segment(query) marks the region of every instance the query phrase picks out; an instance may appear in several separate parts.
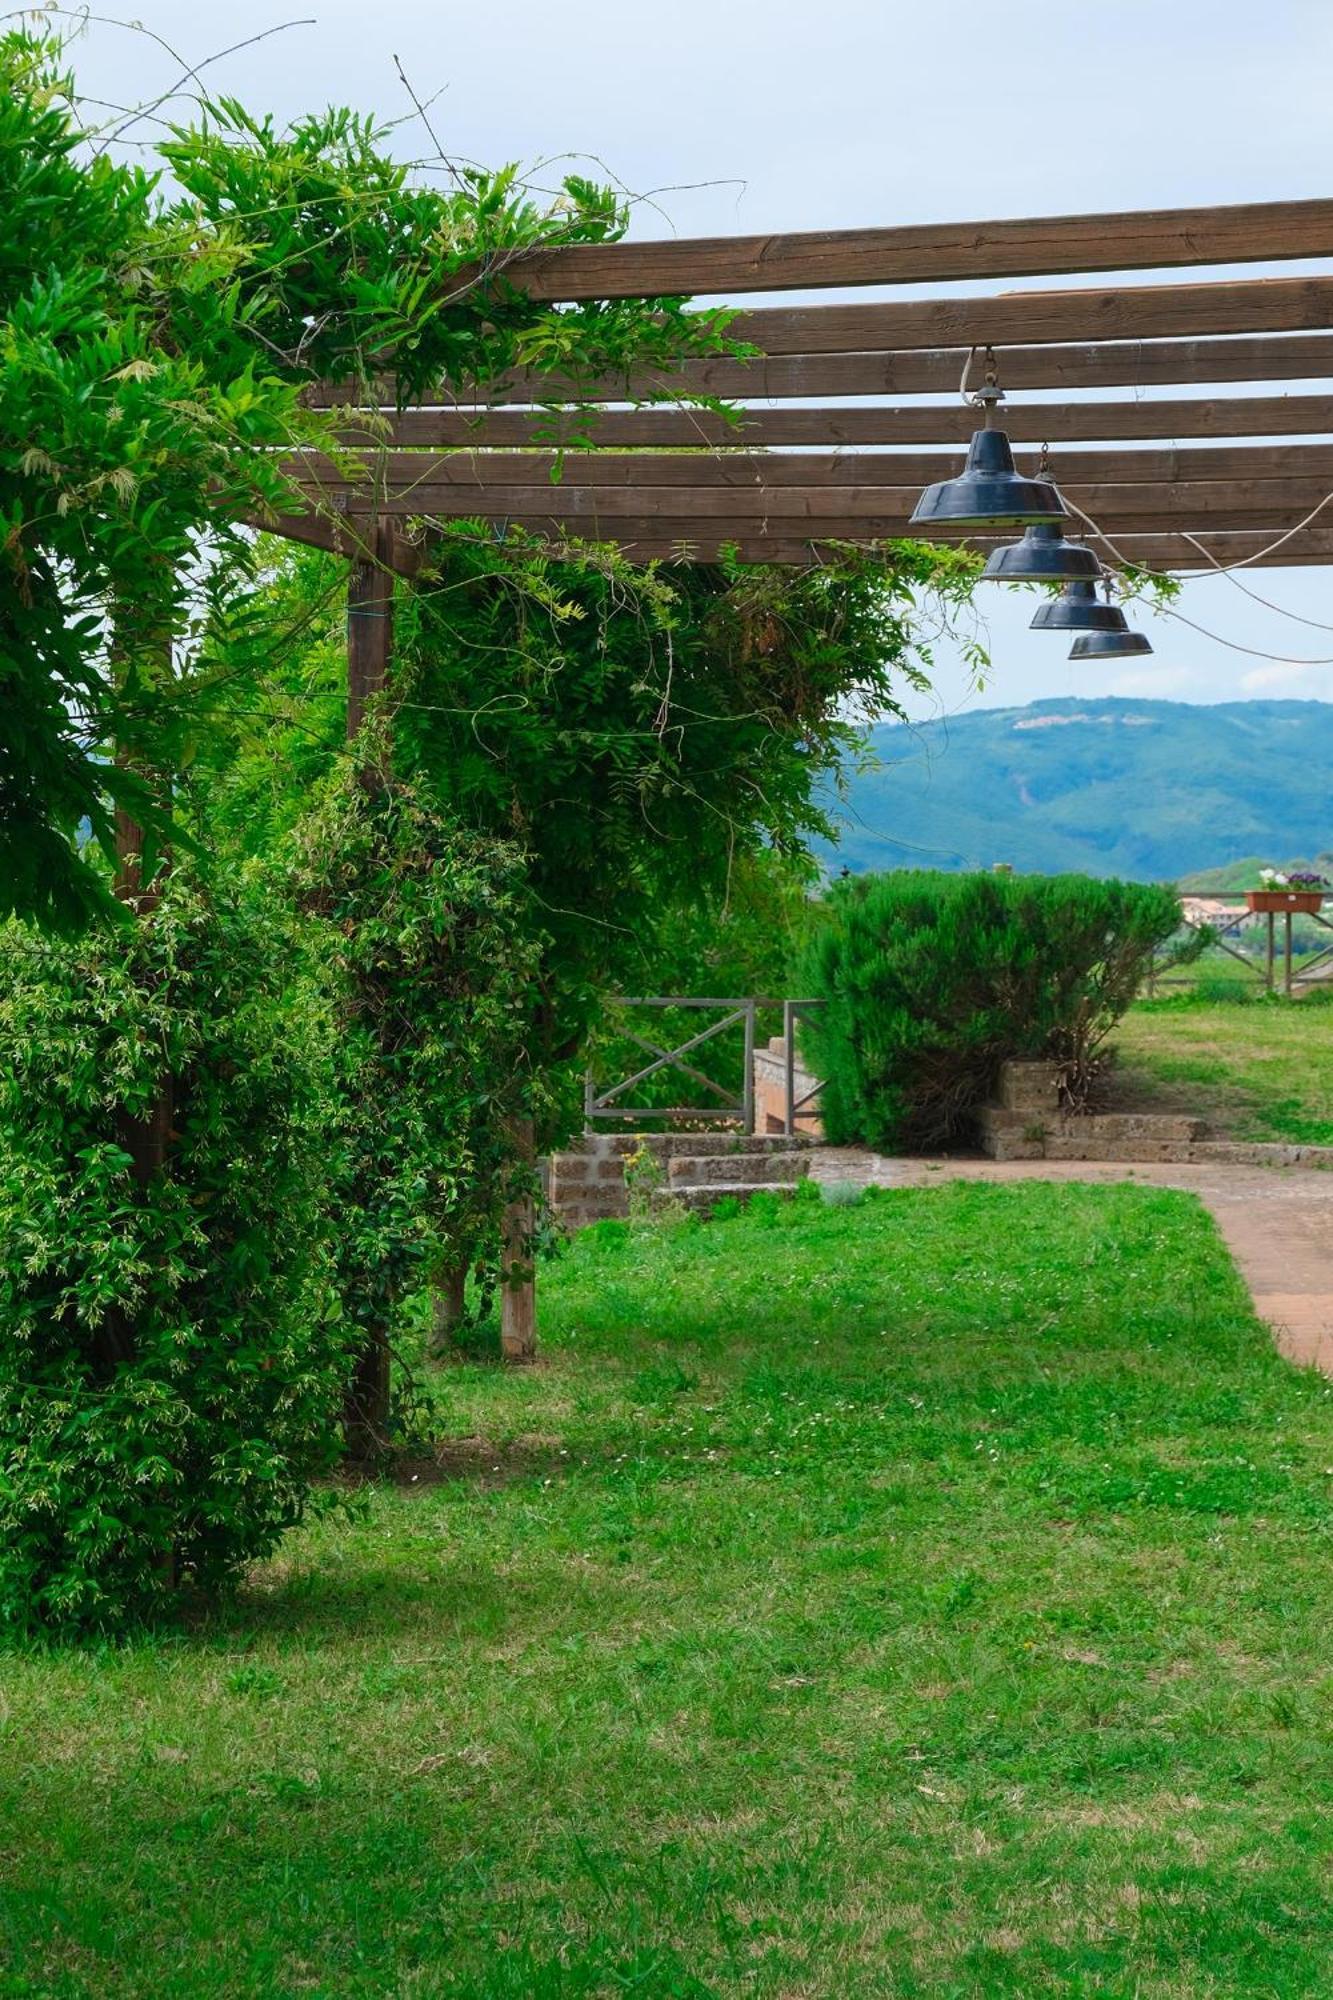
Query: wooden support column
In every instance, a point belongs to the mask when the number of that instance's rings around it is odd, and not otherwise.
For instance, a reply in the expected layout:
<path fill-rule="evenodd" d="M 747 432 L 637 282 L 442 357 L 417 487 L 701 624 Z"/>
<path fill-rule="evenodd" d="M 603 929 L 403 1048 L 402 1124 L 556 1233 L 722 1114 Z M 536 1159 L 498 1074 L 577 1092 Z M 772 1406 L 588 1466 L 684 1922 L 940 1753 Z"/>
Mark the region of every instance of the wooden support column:
<path fill-rule="evenodd" d="M 169 853 L 163 849 L 152 880 L 145 882 L 143 865 L 144 831 L 125 807 L 117 805 L 114 816 L 116 864 L 113 891 L 140 922 L 149 918 L 161 900 L 161 873 L 169 864 Z M 120 1141 L 132 1159 L 134 1180 L 142 1188 L 165 1167 L 170 1151 L 174 1112 L 174 1095 L 171 1075 L 164 1073 L 153 1101 L 142 1119 L 123 1114 L 118 1121 Z M 146 650 L 160 672 L 169 680 L 172 669 L 172 642 L 169 622 L 152 637 Z M 126 650 L 117 631 L 112 657 L 120 663 Z M 120 752 L 116 762 L 128 770 L 134 759 Z M 140 770 L 140 777 L 157 776 Z"/>
<path fill-rule="evenodd" d="M 171 1076 L 164 1072 L 151 1105 L 142 1119 L 122 1114 L 118 1121 L 118 1138 L 133 1161 L 132 1171 L 136 1184 L 145 1188 L 166 1165 L 170 1152 L 174 1114 L 174 1094 Z M 143 831 L 127 812 L 117 807 L 115 822 L 117 865 L 114 893 L 142 920 L 149 917 L 160 899 L 160 891 L 153 885 L 145 889 L 142 882 Z"/>
<path fill-rule="evenodd" d="M 353 561 L 349 578 L 347 620 L 348 675 L 346 732 L 349 743 L 358 735 L 369 699 L 386 684 L 392 648 L 394 575 L 393 564 L 393 527 L 390 521 L 377 521 L 363 535 L 367 554 Z"/>
<path fill-rule="evenodd" d="M 392 525 L 386 521 L 366 524 L 360 539 L 368 554 L 353 561 L 348 586 L 347 629 L 347 741 L 353 741 L 360 730 L 369 701 L 386 683 L 392 647 L 394 573 L 392 566 Z M 383 1324 L 368 1330 L 366 1343 L 357 1358 L 344 1402 L 344 1436 L 350 1457 L 372 1459 L 386 1444 L 390 1409 L 390 1354 L 388 1326 Z"/>
<path fill-rule="evenodd" d="M 534 1360 L 536 1351 L 536 1306 L 533 1243 L 536 1223 L 534 1198 L 530 1190 L 506 1207 L 503 1225 L 501 1307 L 501 1349 L 503 1361 L 522 1364 Z M 531 1117 L 514 1120 L 512 1130 L 516 1158 L 529 1175 L 535 1166 L 535 1134 Z"/>

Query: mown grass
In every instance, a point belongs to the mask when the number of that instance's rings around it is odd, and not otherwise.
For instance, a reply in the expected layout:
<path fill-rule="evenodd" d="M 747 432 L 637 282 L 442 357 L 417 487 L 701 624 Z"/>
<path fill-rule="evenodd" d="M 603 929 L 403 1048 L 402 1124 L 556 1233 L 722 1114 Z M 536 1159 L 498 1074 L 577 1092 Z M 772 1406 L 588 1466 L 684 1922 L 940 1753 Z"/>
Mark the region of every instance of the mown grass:
<path fill-rule="evenodd" d="M 1310 1996 L 1333 1991 L 1329 1877 L 1333 1385 L 1278 1360 L 1200 1208 L 1187 1196 L 1148 1189 L 953 1185 L 836 1210 L 804 1201 L 699 1228 L 590 1230 L 544 1282 L 544 1364 L 523 1374 L 459 1364 L 439 1379 L 445 1475 L 370 1492 L 362 1516 L 305 1531 L 228 1612 L 191 1634 L 95 1653 L 11 1656 L 2 1663 L 3 1993 L 51 1996 L 449 1996 L 477 2000 L 617 1995 L 869 2000 L 871 1996 Z"/>
<path fill-rule="evenodd" d="M 1114 1037 L 1119 1054 L 1118 1091 L 1138 1102 L 1191 1110 L 1208 1119 L 1222 1135 L 1241 1139 L 1333 1145 L 1333 993 L 1317 993 L 1296 1001 L 1239 994 L 1225 1000 L 1178 995 L 1138 1004 L 1122 1021 Z"/>

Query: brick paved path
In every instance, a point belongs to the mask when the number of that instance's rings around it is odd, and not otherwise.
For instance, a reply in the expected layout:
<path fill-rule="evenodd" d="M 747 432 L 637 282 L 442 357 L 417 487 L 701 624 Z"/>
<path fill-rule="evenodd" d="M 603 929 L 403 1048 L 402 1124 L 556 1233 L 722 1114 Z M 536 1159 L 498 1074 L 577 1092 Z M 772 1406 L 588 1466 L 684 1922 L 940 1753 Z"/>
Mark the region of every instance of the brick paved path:
<path fill-rule="evenodd" d="M 812 1173 L 820 1180 L 850 1180 L 885 1186 L 928 1186 L 946 1179 L 1125 1182 L 1182 1189 L 1196 1194 L 1210 1209 L 1263 1318 L 1272 1325 L 1280 1351 L 1294 1362 L 1314 1365 L 1333 1376 L 1333 1173 L 1296 1169 L 1046 1161 L 932 1160 L 882 1157 L 862 1150 L 826 1147 L 811 1155 Z"/>

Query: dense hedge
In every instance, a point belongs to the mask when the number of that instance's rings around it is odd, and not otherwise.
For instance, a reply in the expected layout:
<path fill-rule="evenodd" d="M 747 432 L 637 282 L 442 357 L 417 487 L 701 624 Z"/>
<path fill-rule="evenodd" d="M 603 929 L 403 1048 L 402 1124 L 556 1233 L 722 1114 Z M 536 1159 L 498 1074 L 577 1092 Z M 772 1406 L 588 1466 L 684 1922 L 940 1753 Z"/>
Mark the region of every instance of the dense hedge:
<path fill-rule="evenodd" d="M 112 1629 L 170 1599 L 183 1577 L 213 1587 L 271 1548 L 307 1507 L 311 1478 L 334 1462 L 350 1338 L 337 1308 L 323 1210 L 327 1035 L 293 990 L 283 934 L 228 893 L 210 894 L 178 867 L 152 914 L 133 924 L 99 926 L 77 943 L 47 940 L 12 922 L 0 931 L 0 1630 Z M 143 1133 L 167 1078 L 172 1118 L 165 1169 L 143 1173 Z"/>
<path fill-rule="evenodd" d="M 1098 1048 L 1136 993 L 1151 955 L 1180 925 L 1179 899 L 1169 889 L 1079 876 L 1037 877 L 904 871 L 840 882 L 829 897 L 829 919 L 810 946 L 803 969 L 803 985 L 826 1005 L 807 1038 L 809 1055 L 824 1079 L 824 1122 L 830 1139 L 887 1149 L 928 1148 L 970 1137 L 975 1114 L 992 1093 L 1003 1061 L 1047 1056 L 1063 1064 L 1065 1096 L 1072 1106 L 1085 1101 L 1096 1070 Z"/>

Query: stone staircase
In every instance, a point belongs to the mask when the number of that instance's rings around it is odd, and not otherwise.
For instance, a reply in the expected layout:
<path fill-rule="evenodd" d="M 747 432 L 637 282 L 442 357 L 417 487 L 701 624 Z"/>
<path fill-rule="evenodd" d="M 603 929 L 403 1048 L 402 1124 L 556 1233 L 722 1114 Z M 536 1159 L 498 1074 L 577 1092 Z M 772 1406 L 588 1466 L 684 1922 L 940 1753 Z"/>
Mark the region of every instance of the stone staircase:
<path fill-rule="evenodd" d="M 1194 1148 L 1208 1137 L 1206 1121 L 1190 1115 L 1130 1112 L 1067 1116 L 1060 1109 L 1057 1069 L 1040 1062 L 1010 1062 L 1002 1070 L 998 1102 L 981 1112 L 982 1149 L 996 1160 L 1137 1161 L 1163 1164 L 1190 1158 Z"/>
<path fill-rule="evenodd" d="M 656 1204 L 680 1206 L 707 1213 L 720 1198 L 731 1197 L 745 1203 L 758 1191 L 789 1198 L 799 1182 L 809 1177 L 812 1145 L 783 1135 L 766 1140 L 746 1138 L 743 1151 L 711 1152 L 703 1150 L 673 1155 L 667 1165 L 667 1183 L 654 1197 Z"/>

